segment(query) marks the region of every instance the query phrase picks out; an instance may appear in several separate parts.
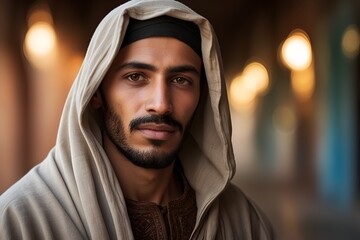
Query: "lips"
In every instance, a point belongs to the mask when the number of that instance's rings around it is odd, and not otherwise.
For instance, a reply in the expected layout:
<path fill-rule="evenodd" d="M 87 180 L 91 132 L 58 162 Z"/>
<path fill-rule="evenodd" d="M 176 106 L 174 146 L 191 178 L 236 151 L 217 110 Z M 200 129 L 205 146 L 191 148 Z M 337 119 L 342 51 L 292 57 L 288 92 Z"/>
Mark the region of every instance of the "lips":
<path fill-rule="evenodd" d="M 165 124 L 147 123 L 143 124 L 140 124 L 137 128 L 146 138 L 154 140 L 163 140 L 161 141 L 167 140 L 171 137 L 176 133 L 177 129 L 176 127 Z"/>

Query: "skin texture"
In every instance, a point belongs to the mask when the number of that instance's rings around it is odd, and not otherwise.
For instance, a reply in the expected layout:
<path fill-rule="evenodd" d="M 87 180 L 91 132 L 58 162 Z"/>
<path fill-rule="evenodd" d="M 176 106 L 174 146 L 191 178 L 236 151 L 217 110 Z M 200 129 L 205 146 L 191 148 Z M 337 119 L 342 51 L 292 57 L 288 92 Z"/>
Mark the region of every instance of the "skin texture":
<path fill-rule="evenodd" d="M 189 46 L 182 42 L 173 38 L 159 37 L 153 37 L 137 41 L 121 49 L 110 68 L 100 88 L 95 94 L 91 102 L 93 108 L 102 108 L 105 129 L 104 134 L 104 148 L 113 166 L 126 197 L 135 200 L 150 201 L 160 204 L 164 204 L 182 193 L 180 182 L 173 173 L 173 166 L 184 135 L 198 104 L 200 96 L 200 83 L 201 59 Z"/>

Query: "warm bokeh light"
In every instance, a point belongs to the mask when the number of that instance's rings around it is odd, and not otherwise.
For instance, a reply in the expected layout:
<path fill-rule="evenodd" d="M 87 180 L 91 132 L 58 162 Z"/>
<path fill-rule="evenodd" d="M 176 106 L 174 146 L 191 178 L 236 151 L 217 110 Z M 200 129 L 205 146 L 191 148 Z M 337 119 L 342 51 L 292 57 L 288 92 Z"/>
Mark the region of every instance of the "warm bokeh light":
<path fill-rule="evenodd" d="M 243 72 L 243 81 L 244 79 L 246 85 L 249 90 L 253 90 L 254 91 L 258 94 L 263 94 L 267 89 L 269 85 L 269 77 L 268 72 L 264 65 L 261 64 L 257 62 L 252 62 L 246 66 Z"/>
<path fill-rule="evenodd" d="M 255 99 L 256 95 L 255 91 L 250 90 L 243 80 L 243 76 L 237 76 L 232 82 L 230 86 L 230 91 L 229 96 L 230 94 L 230 100 L 233 107 L 238 110 L 247 108 L 252 104 Z"/>
<path fill-rule="evenodd" d="M 281 58 L 284 64 L 292 70 L 297 70 L 295 71 L 303 70 L 309 67 L 311 63 L 312 59 L 312 54 L 311 45 L 307 36 L 303 31 L 299 30 L 294 30 L 296 31 L 292 32 L 282 45 L 281 50 Z"/>
<path fill-rule="evenodd" d="M 342 38 L 342 48 L 345 55 L 350 58 L 354 58 L 358 55 L 360 46 L 360 36 L 358 27 L 355 25 L 351 25 L 347 27 Z"/>
<path fill-rule="evenodd" d="M 55 32 L 53 28 L 49 23 L 43 22 L 38 22 L 31 26 L 31 27 L 28 31 L 25 38 L 25 48 L 26 52 L 30 55 L 41 57 L 43 57 L 50 54 L 54 49 L 56 40 L 56 36 Z"/>
<path fill-rule="evenodd" d="M 230 97 L 230 101 L 233 107 L 238 110 L 248 109 L 252 107 L 255 101 L 258 96 L 265 93 L 268 88 L 269 84 L 269 77 L 268 72 L 264 65 L 260 63 L 256 62 L 251 62 L 246 66 L 241 74 L 234 78 L 230 86 L 230 91 L 229 93 Z"/>
<path fill-rule="evenodd" d="M 25 36 L 23 47 L 24 51 L 26 57 L 33 66 L 38 69 L 45 70 L 49 69 L 49 67 L 53 65 L 57 48 L 57 38 L 53 24 L 52 17 L 49 8 L 46 4 L 37 3 L 29 10 L 27 22 L 28 22 L 28 30 Z"/>
<path fill-rule="evenodd" d="M 305 101 L 309 99 L 310 99 L 314 92 L 315 86 L 315 75 L 313 66 L 312 65 L 306 69 L 302 71 L 293 71 L 291 74 L 291 83 L 293 91 L 298 98 L 300 100 Z"/>

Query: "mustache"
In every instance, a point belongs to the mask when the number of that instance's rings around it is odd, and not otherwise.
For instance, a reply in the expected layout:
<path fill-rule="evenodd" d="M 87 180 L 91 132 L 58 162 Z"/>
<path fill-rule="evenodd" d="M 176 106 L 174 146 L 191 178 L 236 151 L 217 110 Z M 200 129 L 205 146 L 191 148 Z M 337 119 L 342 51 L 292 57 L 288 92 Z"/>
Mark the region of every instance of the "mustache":
<path fill-rule="evenodd" d="M 129 125 L 130 131 L 131 132 L 141 124 L 147 123 L 166 124 L 175 127 L 180 131 L 182 132 L 183 131 L 183 127 L 181 123 L 171 117 L 167 115 L 149 115 L 151 116 L 146 116 L 137 118 L 132 120 Z"/>

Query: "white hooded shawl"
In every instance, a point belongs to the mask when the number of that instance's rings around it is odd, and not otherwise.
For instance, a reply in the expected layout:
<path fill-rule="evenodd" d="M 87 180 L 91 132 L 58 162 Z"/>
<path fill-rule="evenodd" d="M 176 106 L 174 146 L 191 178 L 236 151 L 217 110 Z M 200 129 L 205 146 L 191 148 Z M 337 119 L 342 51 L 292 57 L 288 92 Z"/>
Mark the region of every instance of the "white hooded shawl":
<path fill-rule="evenodd" d="M 264 218 L 251 201 L 236 187 L 230 181 L 236 170 L 231 141 L 231 123 L 221 59 L 218 43 L 210 23 L 204 18 L 182 4 L 172 0 L 136 0 L 127 2 L 110 12 L 100 23 L 91 40 L 84 61 L 68 96 L 61 119 L 56 144 L 44 161 L 34 168 L 0 197 L 0 239 L 133 239 L 131 228 L 122 191 L 111 164 L 102 146 L 101 130 L 98 125 L 93 112 L 89 108 L 89 101 L 97 89 L 118 51 L 125 33 L 129 18 L 146 19 L 162 15 L 167 15 L 196 23 L 200 27 L 203 61 L 206 74 L 208 92 L 196 112 L 189 135 L 186 139 L 179 155 L 185 175 L 195 192 L 198 210 L 196 223 L 191 239 L 270 239 L 271 233 Z"/>

